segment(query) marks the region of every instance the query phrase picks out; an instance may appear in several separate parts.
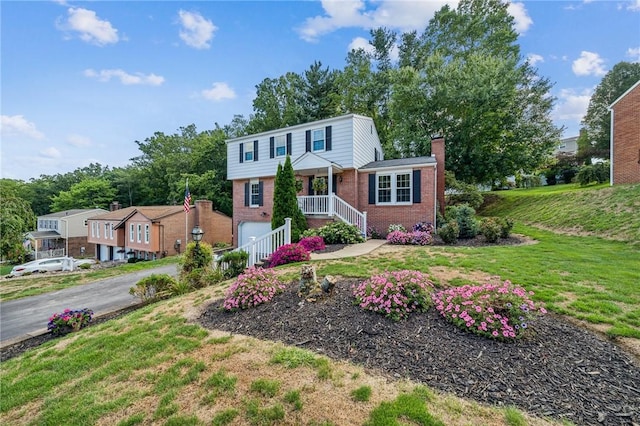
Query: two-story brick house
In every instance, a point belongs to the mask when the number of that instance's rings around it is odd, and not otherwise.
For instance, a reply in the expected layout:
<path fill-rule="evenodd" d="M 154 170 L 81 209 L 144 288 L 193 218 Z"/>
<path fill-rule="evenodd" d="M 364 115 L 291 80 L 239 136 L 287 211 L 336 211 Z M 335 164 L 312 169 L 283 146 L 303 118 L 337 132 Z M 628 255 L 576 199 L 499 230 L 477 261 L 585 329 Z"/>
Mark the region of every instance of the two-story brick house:
<path fill-rule="evenodd" d="M 95 247 L 87 241 L 87 219 L 96 215 L 107 212 L 107 210 L 98 208 L 99 209 L 75 209 L 52 213 L 37 217 L 37 230 L 28 232 L 26 236 L 29 242 L 34 258 L 38 259 L 43 258 L 67 256 L 80 257 L 93 255 Z"/>
<path fill-rule="evenodd" d="M 610 177 L 610 184 L 640 183 L 640 80 L 610 105 L 609 109 L 611 113 L 610 163 L 611 170 Z"/>
<path fill-rule="evenodd" d="M 185 246 L 191 239 L 191 231 L 197 224 L 204 232 L 203 241 L 213 245 L 217 243 L 232 244 L 231 218 L 213 209 L 211 200 L 197 200 L 187 213 L 182 205 L 164 206 L 134 206 L 120 209 L 116 202 L 111 207 L 112 211 L 88 219 L 88 241 L 96 245 L 96 258 L 101 261 L 124 260 L 130 257 L 149 260 L 179 254 L 184 251 Z"/>
<path fill-rule="evenodd" d="M 298 202 L 311 227 L 320 226 L 328 220 L 343 220 L 359 227 L 364 234 L 369 226 L 385 234 L 390 223 L 401 224 L 408 228 L 421 221 L 435 222 L 437 204 L 444 208 L 444 139 L 432 140 L 432 156 L 389 160 L 385 160 L 373 119 L 359 115 L 350 114 L 228 140 L 227 145 L 227 178 L 233 182 L 233 215 L 234 245 L 243 245 L 252 236 L 260 236 L 270 231 L 270 222 L 273 205 L 274 182 L 278 164 L 284 163 L 286 156 L 290 156 L 296 177 L 302 184 Z"/>

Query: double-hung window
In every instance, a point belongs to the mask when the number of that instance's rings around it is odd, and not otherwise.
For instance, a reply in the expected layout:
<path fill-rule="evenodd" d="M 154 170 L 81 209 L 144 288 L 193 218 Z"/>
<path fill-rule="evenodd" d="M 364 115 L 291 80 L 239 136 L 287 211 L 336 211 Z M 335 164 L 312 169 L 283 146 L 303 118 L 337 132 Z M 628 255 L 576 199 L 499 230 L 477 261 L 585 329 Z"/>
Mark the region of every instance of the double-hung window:
<path fill-rule="evenodd" d="M 314 129 L 316 130 L 312 130 L 312 149 L 314 152 L 319 151 L 324 151 L 325 149 L 325 129 Z"/>
<path fill-rule="evenodd" d="M 255 207 L 259 206 L 260 189 L 259 182 L 258 180 L 251 180 L 250 183 L 250 205 L 251 207 Z"/>
<path fill-rule="evenodd" d="M 104 238 L 107 239 L 109 235 L 109 225 L 110 224 L 106 223 L 104 225 Z"/>
<path fill-rule="evenodd" d="M 130 242 L 133 242 L 134 240 L 134 224 L 130 224 L 129 229 L 129 236 Z"/>
<path fill-rule="evenodd" d="M 275 151 L 275 156 L 278 157 L 282 157 L 286 155 L 286 138 L 285 134 L 280 136 L 276 136 L 274 139 Z"/>
<path fill-rule="evenodd" d="M 400 171 L 402 172 L 397 172 L 381 174 L 377 174 L 377 186 L 376 191 L 377 197 L 376 202 L 379 204 L 408 204 L 412 203 L 412 176 L 411 171 Z"/>
<path fill-rule="evenodd" d="M 137 224 L 137 242 L 141 242 L 142 240 L 142 226 L 141 224 Z"/>
<path fill-rule="evenodd" d="M 114 227 L 112 222 L 110 225 L 110 239 L 113 240 L 114 236 Z"/>
<path fill-rule="evenodd" d="M 145 243 L 148 244 L 150 240 L 150 228 L 149 224 L 145 224 Z"/>

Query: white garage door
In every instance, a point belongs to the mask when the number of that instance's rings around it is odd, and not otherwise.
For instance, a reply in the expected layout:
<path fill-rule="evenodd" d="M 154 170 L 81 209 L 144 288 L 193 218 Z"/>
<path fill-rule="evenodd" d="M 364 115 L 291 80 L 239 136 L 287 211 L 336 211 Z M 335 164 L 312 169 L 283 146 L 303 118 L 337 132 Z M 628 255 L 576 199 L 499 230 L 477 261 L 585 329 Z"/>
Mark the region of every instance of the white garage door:
<path fill-rule="evenodd" d="M 249 241 L 249 238 L 253 236 L 258 237 L 265 235 L 271 231 L 271 222 L 244 222 L 238 225 L 239 246 L 241 246 Z"/>

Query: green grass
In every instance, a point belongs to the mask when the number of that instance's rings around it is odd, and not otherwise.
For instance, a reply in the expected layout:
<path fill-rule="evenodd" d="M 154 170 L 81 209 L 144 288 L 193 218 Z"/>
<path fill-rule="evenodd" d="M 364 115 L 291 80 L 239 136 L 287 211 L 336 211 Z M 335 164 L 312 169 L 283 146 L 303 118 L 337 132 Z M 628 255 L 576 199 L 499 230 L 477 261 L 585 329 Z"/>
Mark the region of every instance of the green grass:
<path fill-rule="evenodd" d="M 360 402 L 364 402 L 369 401 L 370 398 L 372 393 L 372 390 L 370 386 L 362 386 L 356 389 L 355 389 L 351 392 L 351 396 L 354 401 Z"/>
<path fill-rule="evenodd" d="M 425 426 L 444 426 L 444 423 L 429 413 L 424 399 L 421 394 L 421 391 L 399 395 L 394 401 L 388 402 L 383 402 L 371 412 L 368 421 L 364 423 L 367 426 L 399 426 L 406 423 L 399 420 L 409 420 L 413 423 Z"/>

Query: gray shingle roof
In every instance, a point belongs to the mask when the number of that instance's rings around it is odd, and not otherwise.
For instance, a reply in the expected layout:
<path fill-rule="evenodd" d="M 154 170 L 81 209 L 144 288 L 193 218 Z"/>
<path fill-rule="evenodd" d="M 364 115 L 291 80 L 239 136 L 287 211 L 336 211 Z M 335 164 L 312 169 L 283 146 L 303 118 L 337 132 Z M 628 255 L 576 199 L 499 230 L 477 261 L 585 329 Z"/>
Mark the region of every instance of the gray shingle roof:
<path fill-rule="evenodd" d="M 431 165 L 436 163 L 435 157 L 427 156 L 417 157 L 395 159 L 378 161 L 374 161 L 367 164 L 359 169 L 371 169 L 386 168 L 407 166 L 424 165 Z"/>

